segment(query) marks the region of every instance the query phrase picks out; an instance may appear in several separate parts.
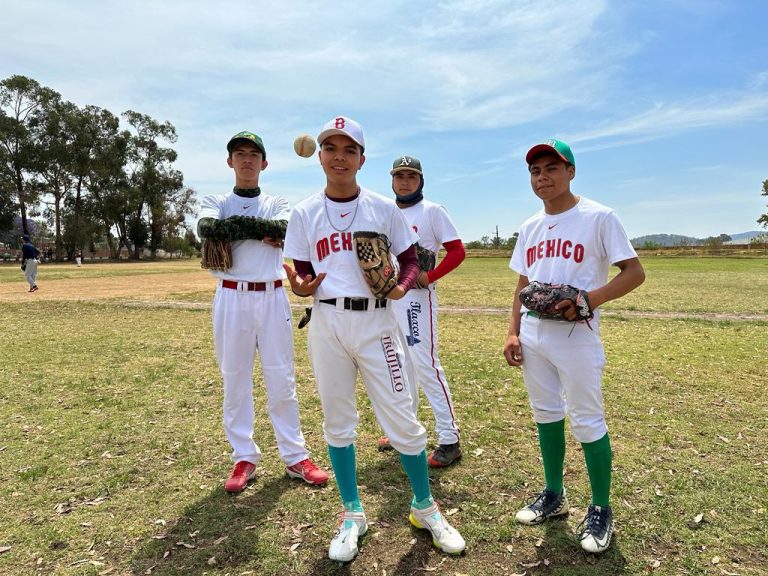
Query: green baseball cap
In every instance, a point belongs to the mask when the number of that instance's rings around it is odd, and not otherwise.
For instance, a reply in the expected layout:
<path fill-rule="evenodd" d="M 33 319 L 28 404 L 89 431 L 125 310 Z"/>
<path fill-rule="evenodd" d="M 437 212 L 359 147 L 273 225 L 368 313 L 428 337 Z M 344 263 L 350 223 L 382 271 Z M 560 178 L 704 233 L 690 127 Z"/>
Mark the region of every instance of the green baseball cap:
<path fill-rule="evenodd" d="M 547 153 L 555 155 L 567 163 L 575 166 L 575 162 L 573 154 L 568 144 L 562 141 L 555 139 L 549 139 L 544 143 L 533 146 L 526 154 L 526 162 L 530 165 L 535 158 L 543 153 Z"/>
<path fill-rule="evenodd" d="M 249 142 L 257 146 L 262 153 L 263 159 L 266 159 L 266 151 L 262 139 L 257 135 L 248 131 L 242 131 L 232 136 L 232 137 L 227 144 L 227 150 L 230 154 L 236 144 L 241 141 Z"/>
<path fill-rule="evenodd" d="M 417 158 L 409 156 L 401 156 L 394 160 L 392 169 L 390 172 L 391 176 L 400 171 L 409 170 L 417 173 L 423 175 L 422 168 L 420 162 Z"/>

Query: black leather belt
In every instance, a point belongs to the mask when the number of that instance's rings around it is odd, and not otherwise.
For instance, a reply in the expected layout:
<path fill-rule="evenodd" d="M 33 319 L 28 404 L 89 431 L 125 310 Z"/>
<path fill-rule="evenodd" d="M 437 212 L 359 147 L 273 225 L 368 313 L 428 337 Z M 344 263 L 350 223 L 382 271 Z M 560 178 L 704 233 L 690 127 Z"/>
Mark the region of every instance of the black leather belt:
<path fill-rule="evenodd" d="M 343 306 L 345 310 L 362 311 L 368 310 L 369 306 L 369 302 L 374 301 L 374 309 L 386 308 L 387 304 L 387 300 L 383 299 L 355 298 L 345 297 L 343 300 Z M 338 299 L 324 299 L 319 302 L 336 306 Z"/>

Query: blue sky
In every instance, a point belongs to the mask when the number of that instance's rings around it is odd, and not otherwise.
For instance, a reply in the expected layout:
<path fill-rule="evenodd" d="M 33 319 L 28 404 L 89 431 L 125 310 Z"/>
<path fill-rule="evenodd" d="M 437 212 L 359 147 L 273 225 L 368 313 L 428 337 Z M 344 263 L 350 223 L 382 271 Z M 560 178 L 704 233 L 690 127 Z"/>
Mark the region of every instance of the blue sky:
<path fill-rule="evenodd" d="M 391 195 L 389 169 L 394 158 L 406 153 L 420 158 L 425 171 L 425 196 L 446 206 L 465 241 L 496 233 L 509 237 L 540 204 L 532 194 L 523 157 L 529 146 L 553 136 L 571 143 L 578 167 L 572 190 L 615 208 L 631 237 L 655 233 L 673 233 L 701 237 L 760 229 L 755 220 L 768 209 L 760 188 L 768 175 L 768 154 L 762 146 L 768 132 L 768 3 L 761 0 L 531 1 L 470 0 L 433 2 L 377 1 L 335 3 L 308 1 L 257 1 L 245 2 L 92 0 L 4 2 L 0 11 L 0 79 L 17 73 L 34 78 L 79 105 L 94 104 L 118 114 L 130 108 L 174 125 L 178 132 L 178 167 L 199 196 L 231 190 L 233 177 L 226 165 L 226 140 L 244 128 L 263 136 L 270 164 L 260 180 L 265 191 L 287 197 L 294 204 L 322 187 L 325 181 L 316 159 L 297 158 L 292 149 L 293 137 L 304 132 L 316 135 L 324 122 L 340 113 L 356 119 L 365 127 L 367 161 L 358 178 L 363 186 Z"/>

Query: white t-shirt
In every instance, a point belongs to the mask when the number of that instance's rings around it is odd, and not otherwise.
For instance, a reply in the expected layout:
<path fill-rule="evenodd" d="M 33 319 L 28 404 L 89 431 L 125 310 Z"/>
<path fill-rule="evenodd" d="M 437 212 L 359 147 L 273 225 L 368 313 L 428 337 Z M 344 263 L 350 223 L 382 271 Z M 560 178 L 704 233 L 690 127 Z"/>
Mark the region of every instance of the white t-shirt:
<path fill-rule="evenodd" d="M 315 294 L 316 299 L 326 299 L 344 297 L 371 297 L 370 289 L 365 280 L 356 255 L 352 235 L 356 231 L 371 231 L 386 234 L 391 243 L 391 252 L 395 255 L 402 253 L 418 240 L 418 236 L 413 232 L 395 202 L 362 187 L 357 199 L 349 202 L 336 202 L 327 197 L 323 191 L 313 195 L 298 204 L 291 214 L 285 241 L 285 257 L 310 262 L 317 274 L 325 272 L 326 276 Z"/>
<path fill-rule="evenodd" d="M 605 285 L 608 280 L 609 269 L 611 265 L 637 256 L 618 218 L 612 209 L 582 196 L 574 207 L 560 214 L 549 215 L 542 210 L 525 221 L 522 225 L 510 263 L 511 269 L 533 281 L 567 284 L 589 291 Z"/>
<path fill-rule="evenodd" d="M 415 204 L 401 209 L 408 222 L 419 237 L 419 245 L 433 252 L 438 253 L 444 243 L 459 239 L 458 232 L 444 207 L 428 200 L 424 199 Z"/>
<path fill-rule="evenodd" d="M 282 266 L 283 258 L 281 250 L 257 239 L 232 242 L 232 267 L 227 271 L 211 270 L 212 275 L 221 279 L 257 282 L 265 282 L 287 278 Z M 251 217 L 258 217 L 269 220 L 288 220 L 290 213 L 290 207 L 286 199 L 262 193 L 253 198 L 240 197 L 232 193 L 224 195 L 214 195 L 203 197 L 198 219 L 207 218 L 225 219 L 235 215 Z"/>

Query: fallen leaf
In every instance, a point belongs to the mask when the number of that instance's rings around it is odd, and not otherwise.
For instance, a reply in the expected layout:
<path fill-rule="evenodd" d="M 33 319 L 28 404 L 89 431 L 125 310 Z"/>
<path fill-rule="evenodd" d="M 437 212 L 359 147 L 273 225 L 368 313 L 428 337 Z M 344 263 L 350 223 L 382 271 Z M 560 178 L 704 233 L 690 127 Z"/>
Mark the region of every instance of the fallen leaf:
<path fill-rule="evenodd" d="M 544 542 L 542 538 L 538 538 L 536 542 L 535 543 L 535 547 L 541 547 L 543 543 Z"/>
<path fill-rule="evenodd" d="M 727 437 L 720 435 L 718 435 L 718 437 L 722 442 L 726 443 L 730 443 L 730 441 Z"/>
<path fill-rule="evenodd" d="M 207 564 L 211 566 L 218 564 L 215 556 L 213 556 L 207 560 Z"/>
<path fill-rule="evenodd" d="M 650 563 L 650 567 L 653 571 L 654 570 L 660 567 L 661 563 L 658 559 L 654 560 Z"/>
<path fill-rule="evenodd" d="M 720 563 L 720 557 L 718 556 L 716 556 L 712 558 L 711 563 L 714 565 L 716 565 Z"/>
<path fill-rule="evenodd" d="M 213 544 L 216 545 L 217 545 L 223 542 L 229 538 L 226 535 L 214 540 Z"/>
<path fill-rule="evenodd" d="M 515 550 L 513 546 L 511 545 L 507 545 L 506 548 L 507 551 L 511 553 L 513 553 Z"/>
<path fill-rule="evenodd" d="M 479 457 L 480 456 L 484 453 L 484 449 L 480 448 L 476 448 L 472 453 L 475 457 Z"/>
<path fill-rule="evenodd" d="M 443 513 L 446 515 L 444 516 L 450 516 L 454 515 L 459 512 L 459 509 L 457 508 L 452 508 Z"/>
<path fill-rule="evenodd" d="M 177 546 L 181 546 L 187 549 L 195 549 L 196 547 L 196 545 L 187 543 L 182 541 L 180 541 L 176 543 Z"/>
<path fill-rule="evenodd" d="M 535 561 L 537 562 L 529 563 L 521 563 L 520 565 L 525 568 L 533 568 L 539 566 L 541 563 L 541 561 Z"/>
<path fill-rule="evenodd" d="M 699 523 L 702 521 L 704 516 L 702 512 L 694 517 L 693 521 L 698 524 Z"/>
<path fill-rule="evenodd" d="M 295 552 L 297 548 L 301 545 L 301 542 L 296 542 L 298 543 L 294 543 L 289 549 L 290 552 Z"/>

